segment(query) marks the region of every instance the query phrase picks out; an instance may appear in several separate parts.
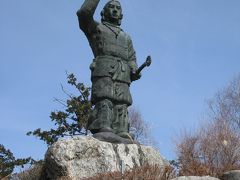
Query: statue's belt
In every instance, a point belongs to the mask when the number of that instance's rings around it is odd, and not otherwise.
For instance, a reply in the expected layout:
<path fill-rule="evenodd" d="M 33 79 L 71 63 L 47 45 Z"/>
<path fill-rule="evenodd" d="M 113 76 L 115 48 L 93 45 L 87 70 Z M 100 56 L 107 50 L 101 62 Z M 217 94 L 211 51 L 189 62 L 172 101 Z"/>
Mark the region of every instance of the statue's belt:
<path fill-rule="evenodd" d="M 99 60 L 107 60 L 118 61 L 122 61 L 126 63 L 128 62 L 128 60 L 121 57 L 109 55 L 100 55 L 102 56 L 97 56 L 94 60 L 94 61 Z"/>
<path fill-rule="evenodd" d="M 108 69 L 108 72 L 111 76 L 113 80 L 119 79 L 118 78 L 118 76 L 123 73 L 125 74 L 126 73 L 129 71 L 130 71 L 130 69 L 129 65 L 127 61 L 121 58 L 112 56 L 97 56 L 93 61 L 93 62 L 91 66 L 95 67 L 93 69 L 97 68 L 101 68 L 105 66 L 110 67 L 106 69 Z"/>

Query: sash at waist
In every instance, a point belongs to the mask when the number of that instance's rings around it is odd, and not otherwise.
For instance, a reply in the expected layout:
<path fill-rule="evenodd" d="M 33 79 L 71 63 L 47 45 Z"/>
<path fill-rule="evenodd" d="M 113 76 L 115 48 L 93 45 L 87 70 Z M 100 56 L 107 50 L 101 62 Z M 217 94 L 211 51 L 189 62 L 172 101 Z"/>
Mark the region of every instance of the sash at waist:
<path fill-rule="evenodd" d="M 122 58 L 111 56 L 105 55 L 107 56 L 98 56 L 94 59 L 92 65 L 91 63 L 90 68 L 92 72 L 92 78 L 95 77 L 102 77 L 104 76 L 111 77 L 113 81 L 114 80 L 123 82 L 130 83 L 130 68 L 127 61 L 122 59 Z"/>

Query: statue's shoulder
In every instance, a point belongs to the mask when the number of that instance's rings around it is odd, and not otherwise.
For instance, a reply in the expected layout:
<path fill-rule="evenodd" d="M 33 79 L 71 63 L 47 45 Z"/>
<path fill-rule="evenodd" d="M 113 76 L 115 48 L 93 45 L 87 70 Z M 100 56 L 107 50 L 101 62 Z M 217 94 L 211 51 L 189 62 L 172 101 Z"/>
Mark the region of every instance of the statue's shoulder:
<path fill-rule="evenodd" d="M 124 36 L 127 40 L 129 42 L 131 42 L 132 41 L 130 35 L 124 31 L 122 29 L 122 32 Z"/>
<path fill-rule="evenodd" d="M 131 40 L 131 38 L 129 34 L 123 31 L 127 39 Z"/>

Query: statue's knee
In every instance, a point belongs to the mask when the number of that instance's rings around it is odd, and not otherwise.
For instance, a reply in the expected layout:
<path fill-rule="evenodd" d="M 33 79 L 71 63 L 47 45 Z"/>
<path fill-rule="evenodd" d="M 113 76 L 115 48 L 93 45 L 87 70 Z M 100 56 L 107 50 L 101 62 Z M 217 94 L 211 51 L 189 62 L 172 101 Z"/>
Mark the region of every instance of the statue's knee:
<path fill-rule="evenodd" d="M 103 100 L 102 100 L 96 104 L 97 108 L 101 109 L 102 110 L 112 110 L 113 108 L 113 104 L 110 100 L 106 99 L 105 99 Z"/>

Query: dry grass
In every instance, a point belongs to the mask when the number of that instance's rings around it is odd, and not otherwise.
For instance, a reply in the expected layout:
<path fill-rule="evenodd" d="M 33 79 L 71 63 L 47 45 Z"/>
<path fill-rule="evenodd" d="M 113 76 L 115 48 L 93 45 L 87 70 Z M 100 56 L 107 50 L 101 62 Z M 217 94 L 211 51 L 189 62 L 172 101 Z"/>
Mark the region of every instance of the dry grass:
<path fill-rule="evenodd" d="M 159 167 L 160 166 L 145 166 L 137 168 L 136 168 L 130 171 L 126 171 L 122 176 L 120 172 L 115 172 L 103 174 L 99 174 L 93 177 L 82 179 L 85 180 L 167 180 L 171 179 L 175 177 L 175 173 L 172 167 L 170 166 L 166 166 L 164 169 Z"/>
<path fill-rule="evenodd" d="M 43 162 L 35 164 L 33 167 L 32 167 L 20 173 L 12 175 L 13 176 L 14 176 L 20 179 L 21 180 L 43 180 L 47 178 L 44 178 L 44 167 Z"/>
<path fill-rule="evenodd" d="M 175 177 L 176 174 L 171 166 L 167 166 L 163 169 L 158 166 L 142 166 L 144 167 L 139 167 L 125 172 L 123 175 L 119 172 L 112 172 L 108 173 L 98 174 L 96 176 L 88 178 L 84 178 L 81 180 L 169 180 Z M 31 168 L 21 173 L 13 175 L 21 180 L 47 180 L 47 179 L 44 173 L 44 165 L 42 164 L 38 164 L 36 165 L 35 165 Z M 65 177 L 59 177 L 58 180 L 70 180 L 73 178 Z M 7 177 L 3 180 L 9 180 L 10 178 L 11 177 Z"/>

